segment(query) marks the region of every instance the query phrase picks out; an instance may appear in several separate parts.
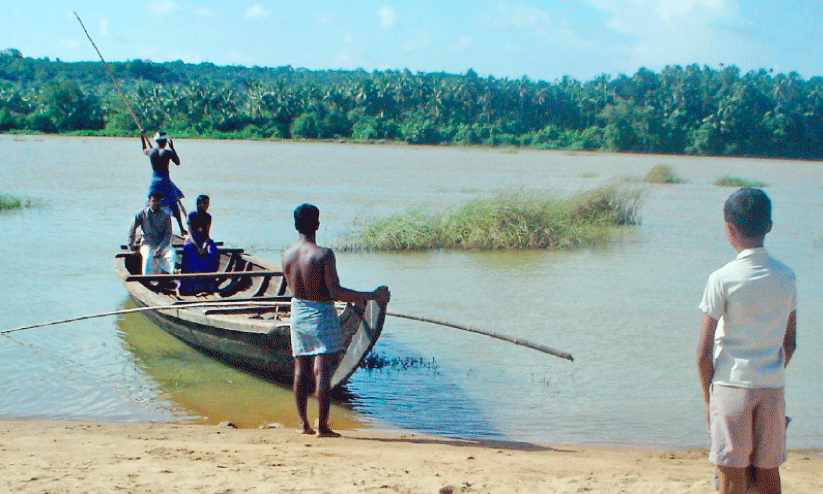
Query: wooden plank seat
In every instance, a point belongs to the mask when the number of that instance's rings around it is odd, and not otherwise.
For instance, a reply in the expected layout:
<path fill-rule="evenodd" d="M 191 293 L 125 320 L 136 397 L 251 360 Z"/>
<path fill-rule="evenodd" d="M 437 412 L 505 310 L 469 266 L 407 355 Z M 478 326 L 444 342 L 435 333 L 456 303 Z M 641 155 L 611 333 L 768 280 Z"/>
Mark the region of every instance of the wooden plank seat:
<path fill-rule="evenodd" d="M 173 303 L 176 305 L 183 305 L 210 303 L 216 306 L 247 302 L 290 302 L 292 296 L 267 296 L 265 297 L 241 298 L 225 298 L 203 299 L 179 300 Z"/>
<path fill-rule="evenodd" d="M 186 273 L 164 274 L 130 275 L 125 278 L 125 282 L 144 281 L 173 281 L 185 279 L 197 279 L 218 278 L 222 279 L 240 277 L 246 278 L 261 277 L 283 276 L 283 271 L 261 271 L 221 271 L 209 273 Z"/>
<path fill-rule="evenodd" d="M 256 306 L 230 307 L 219 307 L 205 310 L 204 315 L 227 314 L 242 314 L 246 313 L 251 314 L 276 311 L 282 308 L 286 308 L 290 307 L 290 302 L 272 302 L 266 305 Z"/>
<path fill-rule="evenodd" d="M 244 253 L 244 249 L 240 248 L 218 248 L 217 250 L 218 254 L 240 254 Z M 139 252 L 130 251 L 126 252 L 123 252 L 116 254 L 115 258 L 120 258 L 135 255 L 139 255 Z M 182 252 L 182 245 L 180 246 L 175 245 L 176 250 L 180 253 Z"/>

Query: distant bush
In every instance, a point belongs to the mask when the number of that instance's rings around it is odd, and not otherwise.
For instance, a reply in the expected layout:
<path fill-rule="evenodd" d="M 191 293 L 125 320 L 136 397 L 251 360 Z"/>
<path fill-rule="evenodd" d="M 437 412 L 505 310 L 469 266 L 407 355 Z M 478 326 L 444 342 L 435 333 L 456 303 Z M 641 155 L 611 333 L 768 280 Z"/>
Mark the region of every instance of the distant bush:
<path fill-rule="evenodd" d="M 647 183 L 664 184 L 684 183 L 684 180 L 676 176 L 672 168 L 666 165 L 659 164 L 653 167 L 642 180 Z"/>
<path fill-rule="evenodd" d="M 731 187 L 750 187 L 759 188 L 766 187 L 769 185 L 767 183 L 759 181 L 753 181 L 741 178 L 728 175 L 724 175 L 726 176 L 721 177 L 714 182 L 714 185 L 718 186 Z"/>
<path fill-rule="evenodd" d="M 370 223 L 359 233 L 344 242 L 343 249 L 396 250 L 456 249 L 475 250 L 522 249 L 535 248 L 562 249 L 604 244 L 617 226 L 639 224 L 639 207 L 644 195 L 642 191 L 614 186 L 606 186 L 570 198 L 558 199 L 547 199 L 521 193 L 502 194 L 490 199 L 478 199 L 452 211 L 434 215 L 418 210 L 414 210 Z"/>
<path fill-rule="evenodd" d="M 32 201 L 30 200 L 4 194 L 0 194 L 0 211 L 16 209 L 19 209 L 32 206 Z"/>

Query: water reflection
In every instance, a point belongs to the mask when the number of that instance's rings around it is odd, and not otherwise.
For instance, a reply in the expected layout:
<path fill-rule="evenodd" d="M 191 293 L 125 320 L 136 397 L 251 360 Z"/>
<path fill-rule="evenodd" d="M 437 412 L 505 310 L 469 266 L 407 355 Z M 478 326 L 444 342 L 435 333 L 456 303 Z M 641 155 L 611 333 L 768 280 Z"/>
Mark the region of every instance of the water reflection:
<path fill-rule="evenodd" d="M 156 386 L 157 399 L 168 401 L 181 420 L 196 423 L 215 424 L 228 420 L 241 427 L 255 427 L 276 422 L 295 429 L 298 425 L 291 392 L 287 384 L 231 366 L 198 351 L 163 331 L 138 313 L 120 316 L 115 323 L 124 347 L 132 356 L 133 365 L 148 376 Z M 389 339 L 379 341 L 366 368 L 359 369 L 352 378 L 336 395 L 331 414 L 333 426 L 340 429 L 375 427 L 385 430 L 407 429 L 447 435 L 464 436 L 471 431 L 483 431 L 482 436 L 501 437 L 483 418 L 481 411 L 471 403 L 454 383 L 449 382 L 450 372 L 441 373 L 438 364 Z M 310 416 L 316 416 L 316 404 L 310 399 Z M 130 300 L 122 308 L 135 307 Z"/>

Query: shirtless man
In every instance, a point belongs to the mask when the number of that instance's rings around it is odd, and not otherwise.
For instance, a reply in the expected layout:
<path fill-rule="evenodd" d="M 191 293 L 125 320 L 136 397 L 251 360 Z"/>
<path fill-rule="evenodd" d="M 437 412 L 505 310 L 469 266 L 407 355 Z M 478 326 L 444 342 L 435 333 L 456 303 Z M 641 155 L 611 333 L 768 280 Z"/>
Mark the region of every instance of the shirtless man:
<path fill-rule="evenodd" d="M 331 249 L 316 245 L 316 232 L 319 226 L 319 209 L 312 205 L 304 204 L 294 210 L 295 227 L 300 235 L 298 241 L 283 253 L 282 264 L 284 275 L 292 292 L 291 335 L 292 352 L 294 357 L 294 372 L 293 391 L 303 434 L 315 434 L 319 437 L 340 437 L 328 425 L 330 405 L 330 382 L 333 370 L 332 363 L 334 354 L 345 350 L 345 343 L 333 301 L 353 302 L 371 300 L 386 303 L 390 298 L 388 287 L 382 286 L 371 292 L 359 292 L 340 286 L 334 253 Z M 310 427 L 307 417 L 307 402 L 313 371 L 319 418 L 317 432 Z"/>

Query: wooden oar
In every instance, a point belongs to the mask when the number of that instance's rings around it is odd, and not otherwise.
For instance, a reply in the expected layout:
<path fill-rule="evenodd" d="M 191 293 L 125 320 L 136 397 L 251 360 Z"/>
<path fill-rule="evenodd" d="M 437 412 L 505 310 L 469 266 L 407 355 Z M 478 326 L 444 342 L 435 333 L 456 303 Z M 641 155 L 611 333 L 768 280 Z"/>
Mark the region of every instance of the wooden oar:
<path fill-rule="evenodd" d="M 557 350 L 547 346 L 493 332 L 480 329 L 432 319 L 424 317 L 406 315 L 397 313 L 387 312 L 386 315 L 439 325 L 476 333 L 491 337 L 526 347 L 545 353 L 561 358 L 573 361 L 572 355 L 567 352 Z"/>

